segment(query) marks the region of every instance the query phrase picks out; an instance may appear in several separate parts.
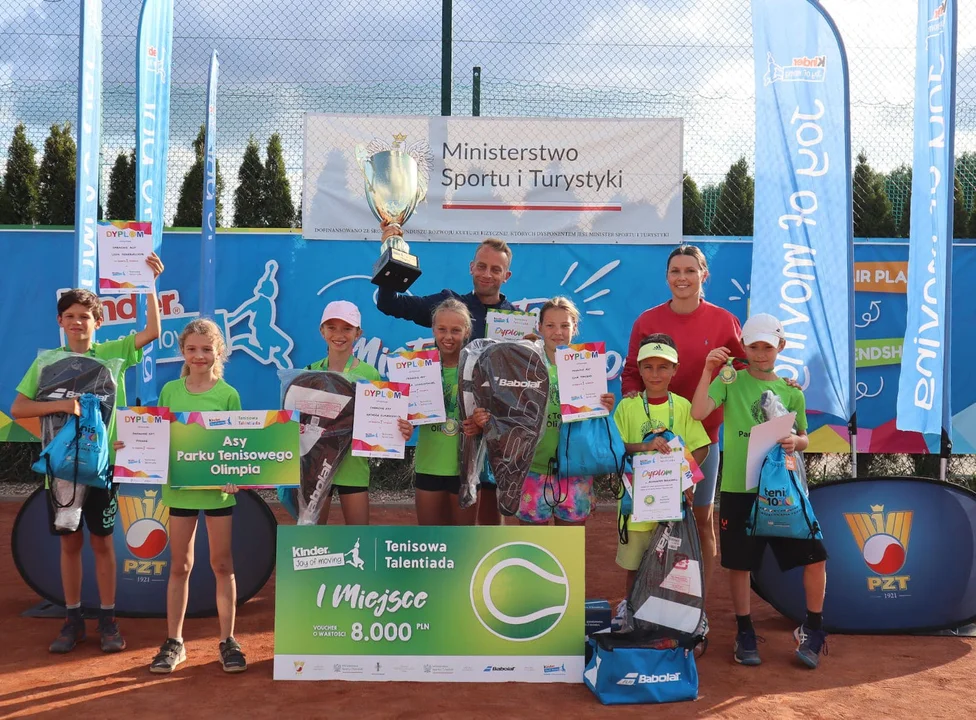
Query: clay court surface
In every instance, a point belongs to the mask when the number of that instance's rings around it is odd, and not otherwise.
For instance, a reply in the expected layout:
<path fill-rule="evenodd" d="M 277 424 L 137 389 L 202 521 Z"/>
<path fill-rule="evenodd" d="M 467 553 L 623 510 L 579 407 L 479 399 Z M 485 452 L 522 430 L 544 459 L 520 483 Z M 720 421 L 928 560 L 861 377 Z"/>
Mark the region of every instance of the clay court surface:
<path fill-rule="evenodd" d="M 187 620 L 185 632 L 189 660 L 170 676 L 151 676 L 146 667 L 166 634 L 162 619 L 121 619 L 129 649 L 118 655 L 103 655 L 92 637 L 68 656 L 51 656 L 46 649 L 61 625 L 59 620 L 21 618 L 19 614 L 39 600 L 18 576 L 10 552 L 10 535 L 19 502 L 0 502 L 0 633 L 5 651 L 0 656 L 0 718 L 31 717 L 88 718 L 133 718 L 166 716 L 180 720 L 191 718 L 493 718 L 649 717 L 660 718 L 712 717 L 733 718 L 967 718 L 976 712 L 976 640 L 941 637 L 894 637 L 830 636 L 829 654 L 814 673 L 792 664 L 792 623 L 757 599 L 752 613 L 759 634 L 766 637 L 761 668 L 740 668 L 731 659 L 734 621 L 724 577 L 720 575 L 707 604 L 711 620 L 710 647 L 699 663 L 700 698 L 697 702 L 655 706 L 602 707 L 583 685 L 371 683 L 365 682 L 276 682 L 272 681 L 274 578 L 255 598 L 239 609 L 237 635 L 248 657 L 249 670 L 242 675 L 225 675 L 217 662 L 217 619 Z M 616 536 L 612 511 L 596 513 L 587 527 L 587 597 L 617 599 L 622 593 L 623 574 L 613 562 Z M 405 524 L 415 522 L 412 507 L 373 507 L 375 524 Z M 205 562 L 195 571 L 210 572 Z M 342 522 L 336 508 L 331 520 Z"/>

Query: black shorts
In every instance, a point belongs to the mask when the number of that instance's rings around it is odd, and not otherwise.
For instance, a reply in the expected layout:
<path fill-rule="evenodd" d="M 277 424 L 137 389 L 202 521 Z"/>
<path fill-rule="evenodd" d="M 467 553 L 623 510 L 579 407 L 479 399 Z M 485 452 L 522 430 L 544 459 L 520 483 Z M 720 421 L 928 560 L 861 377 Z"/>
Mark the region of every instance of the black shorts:
<path fill-rule="evenodd" d="M 749 535 L 747 523 L 757 498 L 757 493 L 738 493 L 722 492 L 720 496 L 719 535 L 722 567 L 730 570 L 753 571 L 759 568 L 767 545 L 771 548 L 779 566 L 784 572 L 794 568 L 821 562 L 828 558 L 824 543 L 818 539 L 800 539 L 769 537 L 756 537 Z"/>
<path fill-rule="evenodd" d="M 82 506 L 81 521 L 78 528 L 72 531 L 59 529 L 55 525 L 55 514 L 58 509 L 54 507 L 52 491 L 48 490 L 47 497 L 49 528 L 52 534 L 58 536 L 63 536 L 82 531 L 83 527 L 87 526 L 90 534 L 102 537 L 112 536 L 118 511 L 115 484 L 108 489 L 88 487 L 88 493 Z M 83 492 L 86 486 L 79 484 L 76 492 Z"/>
<path fill-rule="evenodd" d="M 200 509 L 192 509 L 169 507 L 169 513 L 170 517 L 197 517 L 201 511 Z M 226 507 L 215 509 L 208 509 L 202 510 L 206 517 L 223 517 L 232 516 L 234 505 Z"/>
<path fill-rule="evenodd" d="M 459 494 L 460 484 L 460 476 L 443 476 L 420 473 L 416 473 L 415 480 L 415 489 L 434 492 L 447 492 L 454 495 Z"/>
<path fill-rule="evenodd" d="M 335 485 L 335 490 L 339 496 L 351 495 L 368 492 L 368 487 L 362 486 L 345 486 Z"/>

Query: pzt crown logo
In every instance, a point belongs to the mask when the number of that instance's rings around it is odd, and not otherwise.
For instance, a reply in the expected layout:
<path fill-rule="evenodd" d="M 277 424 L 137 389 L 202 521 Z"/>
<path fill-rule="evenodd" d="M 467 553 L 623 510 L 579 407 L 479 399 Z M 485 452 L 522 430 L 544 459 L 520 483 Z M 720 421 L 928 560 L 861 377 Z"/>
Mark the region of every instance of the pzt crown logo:
<path fill-rule="evenodd" d="M 884 513 L 884 505 L 871 505 L 871 513 L 845 513 L 845 518 L 857 543 L 867 567 L 878 577 L 867 577 L 867 587 L 870 592 L 880 591 L 897 595 L 897 591 L 905 591 L 910 579 L 909 575 L 898 575 L 906 563 L 913 516 L 913 511 L 896 511 Z"/>
<path fill-rule="evenodd" d="M 159 501 L 156 490 L 144 490 L 141 496 L 119 495 L 118 502 L 125 542 L 130 557 L 123 559 L 122 566 L 123 575 L 129 577 L 157 579 L 163 580 L 168 561 L 159 559 L 168 544 L 168 529 L 169 509 Z"/>

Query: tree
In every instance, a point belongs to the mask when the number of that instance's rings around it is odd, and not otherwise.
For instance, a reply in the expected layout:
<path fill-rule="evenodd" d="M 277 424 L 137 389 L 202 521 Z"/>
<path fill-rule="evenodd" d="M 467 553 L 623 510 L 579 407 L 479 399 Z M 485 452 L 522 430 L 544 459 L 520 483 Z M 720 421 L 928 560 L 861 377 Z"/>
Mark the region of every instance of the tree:
<path fill-rule="evenodd" d="M 118 154 L 110 174 L 109 191 L 106 207 L 108 218 L 112 220 L 135 220 L 135 202 L 136 164 L 135 151 L 131 150 L 129 154 L 122 152 Z"/>
<path fill-rule="evenodd" d="M 683 181 L 683 216 L 682 233 L 686 236 L 699 236 L 705 234 L 704 217 L 704 201 L 696 183 L 690 175 L 685 174 Z"/>
<path fill-rule="evenodd" d="M 70 123 L 65 123 L 63 127 L 56 124 L 51 126 L 50 133 L 45 142 L 44 155 L 39 169 L 38 200 L 38 220 L 41 225 L 73 225 L 75 213 L 76 159 L 76 146 L 72 136 Z"/>
<path fill-rule="evenodd" d="M 888 238 L 894 236 L 896 231 L 891 202 L 886 192 L 884 176 L 874 171 L 867 162 L 866 154 L 862 151 L 858 156 L 853 178 L 854 218 L 854 237 Z"/>
<path fill-rule="evenodd" d="M 294 227 L 298 229 L 302 229 L 303 196 L 303 191 L 300 195 L 300 199 L 299 203 L 296 207 Z"/>
<path fill-rule="evenodd" d="M 266 226 L 263 217 L 262 184 L 264 169 L 260 157 L 259 146 L 252 135 L 246 147 L 238 174 L 238 186 L 235 192 L 234 227 L 250 228 Z"/>
<path fill-rule="evenodd" d="M 206 154 L 205 126 L 201 126 L 197 137 L 194 142 L 195 160 L 193 164 L 185 175 L 180 192 L 176 213 L 172 225 L 179 227 L 199 227 L 202 221 L 202 206 L 203 198 Z M 222 196 L 224 188 L 223 178 L 220 169 L 219 161 L 216 161 L 216 226 L 222 226 Z"/>
<path fill-rule="evenodd" d="M 280 135 L 276 133 L 269 139 L 262 183 L 262 196 L 264 203 L 264 214 L 265 227 L 278 228 L 289 228 L 293 225 L 295 210 L 291 196 L 290 185 L 286 172 Z"/>
<path fill-rule="evenodd" d="M 909 238 L 912 188 L 912 168 L 905 163 L 890 172 L 885 179 L 885 188 L 892 205 L 892 216 L 895 222 L 895 237 Z"/>
<path fill-rule="evenodd" d="M 963 186 L 957 173 L 954 182 L 953 229 L 953 238 L 965 238 L 969 237 L 968 229 L 968 214 L 966 209 L 963 191 Z"/>
<path fill-rule="evenodd" d="M 36 161 L 36 147 L 27 139 L 25 125 L 21 123 L 16 126 L 12 140 L 8 150 L 6 168 L 3 181 L 3 197 L 0 201 L 0 224 L 35 225 L 37 218 L 39 170 Z"/>
<path fill-rule="evenodd" d="M 731 166 L 723 182 L 716 209 L 711 225 L 711 234 L 716 235 L 726 235 L 748 237 L 753 234 L 754 188 L 754 181 L 748 172 L 748 166 L 745 156 Z"/>

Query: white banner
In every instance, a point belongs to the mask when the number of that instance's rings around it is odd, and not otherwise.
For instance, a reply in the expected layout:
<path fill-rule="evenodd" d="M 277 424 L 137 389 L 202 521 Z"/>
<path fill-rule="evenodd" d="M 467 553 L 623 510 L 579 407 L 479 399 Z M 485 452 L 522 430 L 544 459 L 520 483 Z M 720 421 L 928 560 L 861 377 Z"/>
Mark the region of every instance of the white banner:
<path fill-rule="evenodd" d="M 303 234 L 308 239 L 380 239 L 379 224 L 367 205 L 363 172 L 357 159 L 357 145 L 364 159 L 397 143 L 416 158 L 428 179 L 427 194 L 405 226 L 406 241 L 479 241 L 489 235 L 516 242 L 659 244 L 678 244 L 682 237 L 682 119 L 590 119 L 369 116 L 307 114 L 305 124 Z"/>

